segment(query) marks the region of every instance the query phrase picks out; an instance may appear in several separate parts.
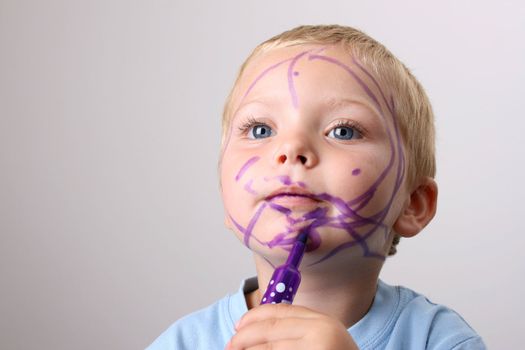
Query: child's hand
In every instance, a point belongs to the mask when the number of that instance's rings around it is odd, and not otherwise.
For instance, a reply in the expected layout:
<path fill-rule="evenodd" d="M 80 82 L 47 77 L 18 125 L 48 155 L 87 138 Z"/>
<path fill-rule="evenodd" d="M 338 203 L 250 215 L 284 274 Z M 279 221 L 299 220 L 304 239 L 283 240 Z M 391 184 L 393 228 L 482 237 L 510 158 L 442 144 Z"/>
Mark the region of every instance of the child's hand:
<path fill-rule="evenodd" d="M 227 345 L 225 349 L 246 350 L 244 349 L 257 350 L 269 349 L 276 350 L 292 350 L 297 349 L 306 350 L 310 349 L 321 350 L 353 350 L 358 348 L 347 330 L 341 322 L 325 315 L 304 307 L 284 304 L 265 304 L 252 309 L 244 315 L 236 326 L 237 332 Z"/>

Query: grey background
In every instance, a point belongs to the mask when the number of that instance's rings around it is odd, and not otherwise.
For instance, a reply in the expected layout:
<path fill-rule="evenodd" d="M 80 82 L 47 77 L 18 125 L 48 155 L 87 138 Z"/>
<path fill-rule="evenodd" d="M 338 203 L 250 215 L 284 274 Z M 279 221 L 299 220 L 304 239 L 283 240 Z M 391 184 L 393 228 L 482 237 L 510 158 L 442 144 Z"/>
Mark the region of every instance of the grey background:
<path fill-rule="evenodd" d="M 525 75 L 525 7 L 523 1 L 274 1 L 132 1 L 0 0 L 0 349 L 143 349 L 176 319 L 238 289 L 241 279 L 255 274 L 250 254 L 223 226 L 216 167 L 220 140 L 220 116 L 225 98 L 241 62 L 255 45 L 267 38 L 299 24 L 338 23 L 359 27 L 386 45 L 409 66 L 427 89 L 437 116 L 440 199 L 437 217 L 421 235 L 401 242 L 398 255 L 388 260 L 381 277 L 387 282 L 406 285 L 460 312 L 494 349 L 521 348 L 524 308 L 523 208 L 524 188 L 523 98 Z"/>

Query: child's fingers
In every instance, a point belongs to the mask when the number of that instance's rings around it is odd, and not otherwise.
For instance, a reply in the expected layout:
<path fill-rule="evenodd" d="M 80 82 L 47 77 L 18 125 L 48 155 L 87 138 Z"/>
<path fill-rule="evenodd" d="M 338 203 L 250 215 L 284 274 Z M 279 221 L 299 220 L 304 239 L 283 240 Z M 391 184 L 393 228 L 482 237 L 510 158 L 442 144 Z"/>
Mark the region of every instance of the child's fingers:
<path fill-rule="evenodd" d="M 237 330 L 248 324 L 270 318 L 276 318 L 276 319 L 293 317 L 294 318 L 318 318 L 321 314 L 307 308 L 299 306 L 284 304 L 265 304 L 252 309 L 243 316 L 236 325 Z"/>
<path fill-rule="evenodd" d="M 283 340 L 274 342 L 271 343 L 259 344 L 252 347 L 245 349 L 248 350 L 288 350 L 293 349 L 297 347 L 297 343 L 293 340 Z"/>
<path fill-rule="evenodd" d="M 304 336 L 307 327 L 305 319 L 299 318 L 270 318 L 260 321 L 252 322 L 243 326 L 241 330 L 232 337 L 230 341 L 230 349 L 250 349 L 255 346 L 270 343 L 274 346 L 274 343 L 286 340 L 292 340 L 296 341 Z"/>

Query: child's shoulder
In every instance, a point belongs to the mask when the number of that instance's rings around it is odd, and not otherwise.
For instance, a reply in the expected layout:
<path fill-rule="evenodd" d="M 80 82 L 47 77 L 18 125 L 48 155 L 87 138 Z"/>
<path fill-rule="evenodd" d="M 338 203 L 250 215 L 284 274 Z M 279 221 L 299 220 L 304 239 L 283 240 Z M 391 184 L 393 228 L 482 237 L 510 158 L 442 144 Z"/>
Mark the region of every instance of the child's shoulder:
<path fill-rule="evenodd" d="M 406 349 L 485 349 L 482 339 L 458 313 L 448 307 L 434 303 L 424 296 L 408 288 L 400 286 L 393 286 L 379 281 L 377 292 L 372 306 L 367 315 L 350 329 L 354 339 L 359 339 L 360 348 L 389 349 L 401 348 Z"/>
<path fill-rule="evenodd" d="M 189 349 L 203 349 L 209 347 L 211 350 L 215 344 L 222 339 L 225 332 L 224 325 L 225 314 L 224 309 L 228 302 L 229 296 L 221 299 L 209 306 L 189 314 L 179 319 L 161 334 L 146 350 Z"/>
<path fill-rule="evenodd" d="M 228 295 L 208 306 L 204 308 L 189 314 L 181 318 L 174 323 L 155 340 L 146 350 L 182 349 L 207 349 L 224 348 L 225 345 L 234 334 L 234 324 L 246 311 L 246 304 L 241 284 L 241 288 L 237 293 Z"/>

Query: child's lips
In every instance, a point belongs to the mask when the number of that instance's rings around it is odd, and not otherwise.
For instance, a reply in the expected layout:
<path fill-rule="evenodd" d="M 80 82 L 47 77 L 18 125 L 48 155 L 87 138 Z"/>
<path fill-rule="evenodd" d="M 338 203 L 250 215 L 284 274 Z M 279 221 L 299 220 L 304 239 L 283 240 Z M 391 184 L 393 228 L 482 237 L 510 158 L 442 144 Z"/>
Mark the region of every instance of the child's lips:
<path fill-rule="evenodd" d="M 318 205 L 320 201 L 315 195 L 308 191 L 304 189 L 297 187 L 285 187 L 273 192 L 265 198 L 266 200 L 276 204 L 290 208 L 309 207 Z"/>

